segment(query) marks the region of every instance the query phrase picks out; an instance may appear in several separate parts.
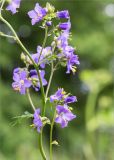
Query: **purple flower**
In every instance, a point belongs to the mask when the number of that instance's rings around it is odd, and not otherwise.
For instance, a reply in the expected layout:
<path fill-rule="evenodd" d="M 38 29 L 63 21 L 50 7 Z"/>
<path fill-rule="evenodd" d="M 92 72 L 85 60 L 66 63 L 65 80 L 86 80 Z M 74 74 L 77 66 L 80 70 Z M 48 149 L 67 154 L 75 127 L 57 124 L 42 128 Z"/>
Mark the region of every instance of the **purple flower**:
<path fill-rule="evenodd" d="M 65 46 L 63 51 L 65 56 L 67 57 L 71 56 L 72 52 L 73 54 L 75 50 L 72 46 L 66 45 L 68 46 Z"/>
<path fill-rule="evenodd" d="M 56 107 L 57 115 L 55 119 L 55 122 L 60 124 L 62 128 L 63 128 L 67 126 L 69 121 L 74 120 L 72 119 L 76 118 L 76 114 L 75 116 L 69 109 L 67 105 L 61 106 L 63 105 L 59 105 Z"/>
<path fill-rule="evenodd" d="M 76 96 L 69 96 L 67 97 L 66 97 L 64 101 L 66 103 L 64 104 L 73 103 L 77 101 L 77 100 Z"/>
<path fill-rule="evenodd" d="M 63 47 L 59 49 L 61 49 L 61 53 L 59 55 L 58 53 L 58 58 L 63 59 L 65 59 L 67 64 L 67 72 L 65 73 L 70 73 L 71 70 L 74 74 L 76 71 L 76 66 L 74 65 L 79 65 L 80 63 L 78 59 L 78 56 L 74 54 L 75 49 L 71 46 L 67 45 L 66 45 L 63 43 L 61 47 Z"/>
<path fill-rule="evenodd" d="M 16 68 L 13 70 L 13 74 L 16 73 L 18 74 L 21 70 L 21 68 Z"/>
<path fill-rule="evenodd" d="M 71 27 L 71 25 L 70 21 L 62 23 L 59 24 L 59 28 L 62 30 L 66 30 L 69 31 Z"/>
<path fill-rule="evenodd" d="M 31 86 L 31 82 L 32 81 L 28 80 L 27 75 L 27 71 L 23 70 L 25 69 L 16 68 L 15 70 L 14 68 L 13 77 L 14 83 L 13 81 L 12 86 L 15 91 L 19 91 L 21 94 L 25 94 L 26 93 L 26 89 L 30 87 Z"/>
<path fill-rule="evenodd" d="M 46 60 L 45 63 L 42 61 L 47 58 L 46 57 L 52 54 L 52 48 L 51 47 L 47 47 L 42 50 L 42 47 L 40 46 L 37 47 L 37 53 L 36 54 L 32 54 L 32 57 L 36 64 L 40 63 L 40 66 L 41 68 L 45 68 L 45 64 L 49 62 Z M 42 54 L 41 54 L 41 50 L 42 50 Z M 41 54 L 41 55 L 40 54 Z"/>
<path fill-rule="evenodd" d="M 70 96 L 65 92 L 63 88 L 59 88 L 55 93 L 55 94 L 50 96 L 50 102 L 59 101 L 61 103 L 68 104 L 69 103 L 73 103 L 77 101 L 77 100 L 76 96 Z"/>
<path fill-rule="evenodd" d="M 15 10 L 20 7 L 20 4 L 21 0 L 11 0 L 10 4 L 7 6 L 6 10 L 8 10 L 12 12 L 12 14 L 14 14 L 19 11 Z"/>
<path fill-rule="evenodd" d="M 37 65 L 38 63 L 38 62 L 42 60 L 42 55 L 39 60 L 39 57 L 42 49 L 42 53 L 43 51 L 41 46 L 37 46 L 37 52 L 38 53 L 34 54 L 31 55 L 33 60 L 34 60 Z"/>
<path fill-rule="evenodd" d="M 73 66 L 77 64 L 78 66 L 80 63 L 78 59 L 78 56 L 72 53 L 68 54 L 70 55 L 66 55 L 67 61 L 67 72 L 65 73 L 70 73 L 71 70 L 74 74 L 76 71 L 76 66 Z"/>
<path fill-rule="evenodd" d="M 40 108 L 36 109 L 34 113 L 34 117 L 33 122 L 35 126 L 36 127 L 38 132 L 40 133 L 41 129 L 43 125 L 42 121 L 41 120 L 40 113 L 40 109 L 38 109 Z"/>
<path fill-rule="evenodd" d="M 43 19 L 43 18 L 46 14 L 46 9 L 42 8 L 39 4 L 40 3 L 36 3 L 34 10 L 29 11 L 28 14 L 31 19 L 31 21 L 32 25 L 33 25 L 37 23 Z"/>
<path fill-rule="evenodd" d="M 60 89 L 59 88 L 55 94 L 50 96 L 50 102 L 58 101 L 62 100 L 65 94 L 64 90 L 61 88 Z"/>
<path fill-rule="evenodd" d="M 57 39 L 57 47 L 61 50 L 63 50 L 68 44 L 69 32 L 67 31 L 62 32 L 61 34 Z"/>
<path fill-rule="evenodd" d="M 57 17 L 60 18 L 64 18 L 68 19 L 69 18 L 69 14 L 68 10 L 63 10 L 65 11 L 61 11 L 57 12 Z"/>
<path fill-rule="evenodd" d="M 30 70 L 30 75 L 33 87 L 35 90 L 35 91 L 39 91 L 40 87 L 40 83 L 37 73 L 38 72 L 34 69 L 35 70 Z M 43 70 L 38 70 L 40 71 L 40 75 L 42 82 L 43 87 L 44 86 L 47 85 L 47 82 L 45 78 L 44 79 L 45 73 L 45 71 Z"/>

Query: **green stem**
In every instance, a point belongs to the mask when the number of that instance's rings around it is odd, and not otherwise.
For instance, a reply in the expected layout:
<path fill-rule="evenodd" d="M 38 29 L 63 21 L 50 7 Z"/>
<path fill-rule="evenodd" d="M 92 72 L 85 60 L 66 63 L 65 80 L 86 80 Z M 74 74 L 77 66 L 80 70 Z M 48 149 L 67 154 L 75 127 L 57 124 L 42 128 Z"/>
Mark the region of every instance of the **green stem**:
<path fill-rule="evenodd" d="M 42 95 L 42 100 L 43 106 L 44 108 L 45 102 L 45 95 L 44 88 L 42 82 L 41 76 L 40 75 L 39 68 L 37 66 L 36 68 L 39 79 L 41 91 Z"/>
<path fill-rule="evenodd" d="M 51 66 L 51 72 L 48 84 L 46 91 L 45 98 L 45 104 L 43 110 L 42 116 L 45 116 L 46 106 L 47 98 L 49 90 L 51 83 L 54 72 L 53 63 L 52 61 Z"/>
<path fill-rule="evenodd" d="M 27 95 L 32 108 L 33 108 L 34 112 L 35 111 L 35 107 L 32 101 L 31 96 L 28 88 L 27 91 Z"/>
<path fill-rule="evenodd" d="M 2 9 L 5 2 L 5 0 L 1 1 L 1 4 L 2 2 L 0 9 L 0 15 L 2 10 Z"/>
<path fill-rule="evenodd" d="M 49 90 L 50 88 L 51 82 L 53 77 L 54 71 L 53 61 L 51 64 L 51 72 L 48 84 L 46 92 L 45 97 L 47 100 Z"/>
<path fill-rule="evenodd" d="M 56 64 L 55 67 L 52 61 L 51 63 L 51 72 L 48 84 L 45 96 L 46 102 L 47 100 L 48 94 L 50 87 L 53 76 L 54 72 L 56 68 Z M 52 55 L 54 53 L 56 46 L 55 44 L 52 51 Z"/>
<path fill-rule="evenodd" d="M 42 146 L 43 146 L 42 138 L 43 140 L 42 135 L 43 129 L 42 127 L 41 132 L 39 136 L 39 141 L 40 151 L 43 158 L 43 160 L 46 160 L 46 156 L 43 148 Z"/>
<path fill-rule="evenodd" d="M 2 32 L 0 32 L 0 36 L 13 39 L 15 40 L 17 39 L 13 36 L 5 34 Z"/>
<path fill-rule="evenodd" d="M 52 160 L 53 156 L 52 151 L 52 146 L 53 144 L 52 143 L 53 139 L 52 134 L 53 136 L 53 131 L 54 123 L 56 114 L 56 110 L 55 108 L 54 114 L 51 125 L 50 132 L 50 160 Z"/>
<path fill-rule="evenodd" d="M 37 71 L 38 76 L 39 78 L 41 90 L 42 96 L 43 108 L 45 104 L 45 96 L 44 89 L 42 83 L 41 77 L 40 74 L 39 69 L 34 61 L 31 56 L 27 49 L 25 47 L 20 40 L 17 35 L 15 31 L 11 25 L 10 26 L 9 22 L 6 21 L 1 15 L 0 13 L 0 18 L 2 22 L 4 22 L 10 29 L 14 35 L 16 39 L 17 42 L 26 54 L 30 59 L 32 62 L 34 66 Z M 40 151 L 42 156 L 44 160 L 46 159 L 46 157 L 44 153 L 42 143 L 41 144 L 42 140 L 42 132 L 40 135 L 40 139 L 41 139 L 39 144 L 40 146 Z"/>
<path fill-rule="evenodd" d="M 44 110 L 43 114 L 45 115 L 46 105 L 48 94 L 50 87 L 53 76 L 56 66 L 55 68 L 53 62 L 51 62 L 51 71 L 49 80 L 48 85 L 46 90 L 45 99 L 45 103 Z M 56 46 L 54 46 L 52 51 L 52 55 L 54 53 L 55 49 Z"/>
<path fill-rule="evenodd" d="M 91 160 L 94 156 L 94 160 L 95 159 L 96 145 L 95 146 L 96 142 L 95 137 L 95 133 L 90 131 L 88 127 L 88 124 L 92 117 L 93 118 L 95 114 L 95 111 L 96 101 L 98 94 L 98 90 L 94 91 L 96 90 L 92 91 L 89 93 L 86 105 L 85 116 L 86 128 L 86 132 L 88 144 L 89 145 L 91 149 L 90 152 L 90 156 L 89 154 Z"/>
<path fill-rule="evenodd" d="M 22 43 L 16 33 L 12 26 L 11 26 L 9 22 L 7 22 L 0 14 L 0 17 L 1 21 L 5 23 L 10 29 L 14 35 L 18 44 L 19 44 L 22 49 L 30 59 L 32 62 L 35 68 L 36 66 L 36 65 L 30 54 L 23 44 Z"/>
<path fill-rule="evenodd" d="M 43 42 L 41 51 L 38 59 L 38 63 L 39 63 L 41 55 L 42 55 L 42 52 L 45 46 L 47 40 L 48 34 L 48 27 L 46 26 L 45 30 L 45 34 L 44 41 Z"/>

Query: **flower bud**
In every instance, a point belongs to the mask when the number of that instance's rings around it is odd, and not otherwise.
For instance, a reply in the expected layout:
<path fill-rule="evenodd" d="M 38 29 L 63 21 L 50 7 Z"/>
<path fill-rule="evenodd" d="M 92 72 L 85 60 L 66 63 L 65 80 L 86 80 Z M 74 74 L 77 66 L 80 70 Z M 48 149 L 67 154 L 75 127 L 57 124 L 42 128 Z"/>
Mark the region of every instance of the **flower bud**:
<path fill-rule="evenodd" d="M 58 18 L 64 18 L 68 19 L 70 17 L 69 14 L 68 10 L 66 10 L 62 11 L 57 12 L 57 14 L 56 14 Z"/>
<path fill-rule="evenodd" d="M 70 30 L 71 26 L 71 24 L 68 20 L 68 22 L 61 23 L 59 24 L 59 28 L 62 30 Z"/>
<path fill-rule="evenodd" d="M 21 55 L 21 60 L 26 64 L 32 64 L 32 63 L 29 57 L 27 56 L 22 52 Z"/>
<path fill-rule="evenodd" d="M 21 56 L 21 60 L 24 61 L 25 61 L 26 57 L 24 53 L 22 51 Z"/>
<path fill-rule="evenodd" d="M 53 6 L 49 3 L 47 1 L 46 8 L 48 12 L 53 13 L 55 9 L 54 6 Z"/>
<path fill-rule="evenodd" d="M 52 21 L 47 21 L 46 24 L 47 26 L 51 26 L 52 25 Z"/>

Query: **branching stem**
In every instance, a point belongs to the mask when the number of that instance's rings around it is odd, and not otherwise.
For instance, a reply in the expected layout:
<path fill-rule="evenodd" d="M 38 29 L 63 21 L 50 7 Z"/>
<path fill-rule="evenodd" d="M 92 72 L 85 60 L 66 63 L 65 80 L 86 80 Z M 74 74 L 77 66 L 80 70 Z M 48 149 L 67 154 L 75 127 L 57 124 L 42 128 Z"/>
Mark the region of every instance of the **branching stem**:
<path fill-rule="evenodd" d="M 2 3 L 0 7 L 0 14 L 1 16 L 1 12 L 5 2 L 5 0 L 1 0 L 3 1 L 0 1 Z"/>
<path fill-rule="evenodd" d="M 8 22 L 3 18 L 1 14 L 0 15 L 0 20 L 6 24 L 10 29 L 14 35 L 16 39 L 17 42 L 22 49 L 30 59 L 34 66 L 37 72 L 39 78 L 41 91 L 42 95 L 42 99 L 43 107 L 45 106 L 45 97 L 44 88 L 43 87 L 41 78 L 38 66 L 37 65 L 32 58 L 30 54 L 23 44 L 22 43 L 16 33 L 12 26 L 11 26 L 9 22 Z M 39 142 L 40 147 L 40 151 L 42 156 L 44 160 L 46 160 L 46 156 L 45 156 L 43 147 L 42 142 L 42 131 L 40 134 L 40 144 Z"/>
<path fill-rule="evenodd" d="M 13 36 L 5 34 L 2 32 L 0 32 L 0 36 L 13 39 L 15 40 L 17 39 Z"/>

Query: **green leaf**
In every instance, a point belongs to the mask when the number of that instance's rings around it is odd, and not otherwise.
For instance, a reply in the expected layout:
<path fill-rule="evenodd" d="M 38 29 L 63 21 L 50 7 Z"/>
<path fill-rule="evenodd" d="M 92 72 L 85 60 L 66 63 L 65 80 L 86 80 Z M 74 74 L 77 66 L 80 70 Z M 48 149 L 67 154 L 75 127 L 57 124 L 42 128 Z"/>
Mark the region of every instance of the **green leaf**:
<path fill-rule="evenodd" d="M 22 122 L 22 120 L 29 119 L 29 118 L 33 118 L 33 114 L 32 114 L 27 111 L 25 111 L 25 113 L 23 115 L 14 117 L 13 118 L 14 121 L 12 122 L 11 123 L 12 126 L 14 126 Z"/>

